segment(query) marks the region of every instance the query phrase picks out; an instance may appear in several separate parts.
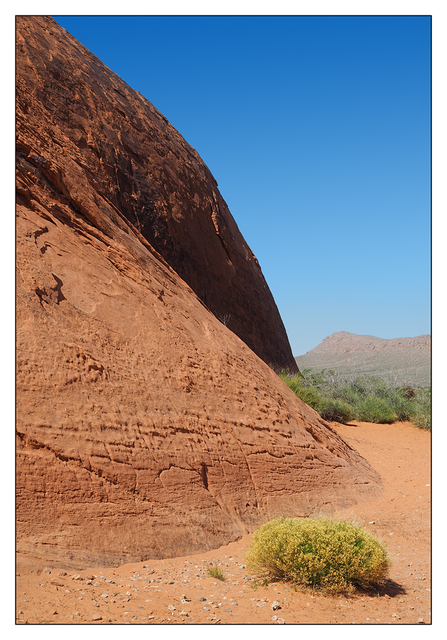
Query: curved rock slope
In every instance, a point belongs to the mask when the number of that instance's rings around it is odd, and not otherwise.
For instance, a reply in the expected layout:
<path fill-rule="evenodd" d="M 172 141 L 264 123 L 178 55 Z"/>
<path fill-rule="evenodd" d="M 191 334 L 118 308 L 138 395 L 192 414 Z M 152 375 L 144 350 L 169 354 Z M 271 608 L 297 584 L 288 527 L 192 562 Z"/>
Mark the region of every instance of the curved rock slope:
<path fill-rule="evenodd" d="M 197 153 L 155 108 L 140 94 L 133 90 L 50 18 L 18 18 L 18 67 L 19 103 L 25 129 L 19 137 L 20 151 L 28 156 L 31 152 L 29 129 L 45 128 L 47 166 L 41 167 L 58 190 L 63 189 L 75 208 L 81 212 L 91 208 L 91 191 L 95 192 L 100 200 L 104 199 L 135 227 L 191 287 L 208 308 L 268 364 L 277 369 L 298 370 L 279 313 L 256 258 L 242 236 L 217 187 L 217 183 Z M 66 165 L 63 157 L 68 149 L 76 172 Z"/>
<path fill-rule="evenodd" d="M 81 87 L 85 87 L 105 105 L 103 117 L 111 123 L 120 116 L 116 86 L 130 95 L 130 90 L 49 18 L 18 18 L 17 109 L 17 544 L 20 556 L 36 563 L 48 562 L 74 566 L 109 565 L 211 549 L 235 539 L 267 519 L 281 514 L 304 515 L 369 499 L 381 491 L 380 478 L 368 463 L 297 397 L 247 345 L 219 321 L 128 218 L 113 186 L 126 157 L 129 199 L 140 166 L 131 170 L 133 157 L 122 126 L 131 115 L 124 111 L 117 123 L 106 128 L 96 112 L 88 117 L 82 110 Z M 138 125 L 147 128 L 162 117 L 141 98 Z M 188 171 L 204 171 L 195 155 L 176 133 L 178 148 L 191 159 Z M 172 153 L 160 138 L 157 143 L 160 155 Z M 157 175 L 157 190 L 165 189 L 164 175 Z M 65 111 L 55 115 L 66 100 Z"/>

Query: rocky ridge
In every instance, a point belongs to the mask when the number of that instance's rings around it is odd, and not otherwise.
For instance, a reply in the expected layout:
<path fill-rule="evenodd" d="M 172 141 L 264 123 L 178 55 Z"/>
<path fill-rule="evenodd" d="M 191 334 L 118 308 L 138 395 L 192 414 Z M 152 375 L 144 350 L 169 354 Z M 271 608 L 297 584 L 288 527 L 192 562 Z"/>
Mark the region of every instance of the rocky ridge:
<path fill-rule="evenodd" d="M 384 339 L 368 335 L 359 335 L 347 332 L 337 332 L 327 337 L 316 347 L 305 354 L 295 358 L 297 364 L 302 370 L 309 368 L 318 371 L 325 369 L 332 370 L 347 377 L 364 374 L 382 377 L 401 384 L 412 384 L 416 386 L 429 386 L 431 376 L 431 335 L 390 339 Z"/>

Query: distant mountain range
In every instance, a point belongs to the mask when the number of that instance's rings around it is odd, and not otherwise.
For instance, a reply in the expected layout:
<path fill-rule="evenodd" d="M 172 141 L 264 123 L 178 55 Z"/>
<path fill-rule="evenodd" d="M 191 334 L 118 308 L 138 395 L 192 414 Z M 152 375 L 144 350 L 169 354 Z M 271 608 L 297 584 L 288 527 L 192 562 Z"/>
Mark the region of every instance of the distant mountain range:
<path fill-rule="evenodd" d="M 400 384 L 411 384 L 415 386 L 427 386 L 431 384 L 431 335 L 423 335 L 415 337 L 388 339 L 383 339 L 368 335 L 358 335 L 347 332 L 337 332 L 325 338 L 318 346 L 301 356 L 294 357 L 301 372 L 305 369 L 320 371 L 324 369 L 331 369 L 344 376 L 351 377 L 362 374 L 378 376 L 393 380 Z"/>

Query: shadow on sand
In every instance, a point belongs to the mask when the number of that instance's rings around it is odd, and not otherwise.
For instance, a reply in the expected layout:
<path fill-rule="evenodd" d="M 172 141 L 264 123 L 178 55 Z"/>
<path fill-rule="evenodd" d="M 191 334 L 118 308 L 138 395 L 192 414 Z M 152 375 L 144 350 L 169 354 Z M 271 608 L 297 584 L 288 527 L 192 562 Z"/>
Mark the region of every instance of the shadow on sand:
<path fill-rule="evenodd" d="M 380 597 L 387 596 L 391 598 L 401 595 L 405 595 L 406 591 L 404 587 L 400 584 L 390 579 L 388 579 L 379 585 L 371 586 L 370 587 L 358 588 L 358 592 L 370 596 L 378 596 Z"/>

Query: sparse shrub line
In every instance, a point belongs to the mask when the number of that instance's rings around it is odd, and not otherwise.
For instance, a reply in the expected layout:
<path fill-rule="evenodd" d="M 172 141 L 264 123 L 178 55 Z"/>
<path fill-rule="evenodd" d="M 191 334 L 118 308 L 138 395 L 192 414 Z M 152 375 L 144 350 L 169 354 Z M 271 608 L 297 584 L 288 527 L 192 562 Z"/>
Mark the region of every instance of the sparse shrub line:
<path fill-rule="evenodd" d="M 323 419 L 346 423 L 354 419 L 365 422 L 390 424 L 396 421 L 412 421 L 418 428 L 431 429 L 431 388 L 415 388 L 409 385 L 398 386 L 378 377 L 362 375 L 347 379 L 337 374 L 332 370 L 325 370 L 315 373 L 309 368 L 292 376 L 286 371 L 280 372 L 280 376 L 298 397 L 318 412 Z"/>

